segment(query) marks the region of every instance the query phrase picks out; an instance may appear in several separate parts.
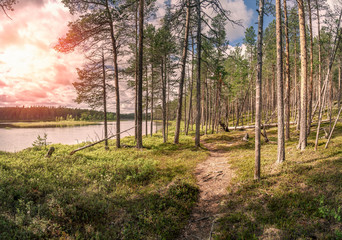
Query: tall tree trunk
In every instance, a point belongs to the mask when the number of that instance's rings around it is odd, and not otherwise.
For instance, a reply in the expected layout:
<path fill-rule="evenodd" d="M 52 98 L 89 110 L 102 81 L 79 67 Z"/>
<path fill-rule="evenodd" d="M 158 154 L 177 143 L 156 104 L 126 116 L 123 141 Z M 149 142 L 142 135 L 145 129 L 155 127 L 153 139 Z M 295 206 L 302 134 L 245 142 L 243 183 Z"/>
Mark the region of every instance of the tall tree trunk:
<path fill-rule="evenodd" d="M 196 102 L 197 107 L 196 126 L 195 142 L 195 146 L 199 147 L 200 145 L 200 132 L 201 112 L 201 0 L 197 0 L 197 28 L 197 85 L 196 98 L 197 104 Z"/>
<path fill-rule="evenodd" d="M 283 90 L 283 75 L 282 46 L 282 37 L 281 14 L 281 4 L 280 0 L 276 0 L 276 31 L 277 53 L 277 98 L 278 120 L 278 150 L 277 163 L 282 163 L 285 159 L 285 150 L 284 129 L 284 113 Z"/>
<path fill-rule="evenodd" d="M 153 110 L 154 104 L 154 71 L 153 64 L 151 64 L 151 113 L 150 122 L 151 120 L 150 125 L 150 134 L 152 137 L 153 133 L 153 123 L 154 117 L 153 113 L 154 109 Z"/>
<path fill-rule="evenodd" d="M 176 127 L 174 141 L 175 145 L 179 143 L 180 125 L 182 117 L 183 89 L 185 74 L 186 61 L 187 57 L 188 41 L 189 32 L 190 14 L 190 1 L 188 0 L 186 4 L 187 6 L 186 21 L 185 32 L 182 59 L 182 63 L 181 76 L 179 86 L 178 110 L 177 113 Z"/>
<path fill-rule="evenodd" d="M 207 136 L 208 131 L 208 127 L 209 115 L 209 93 L 208 84 L 208 80 L 206 77 L 205 81 L 206 97 L 206 114 L 205 129 L 205 133 Z"/>
<path fill-rule="evenodd" d="M 338 107 L 340 110 L 341 94 L 341 80 L 342 82 L 341 76 L 342 78 L 341 73 L 341 67 L 342 69 L 341 62 L 341 58 L 339 62 L 338 79 Z"/>
<path fill-rule="evenodd" d="M 135 116 L 135 140 L 137 140 L 137 134 L 138 114 L 137 110 L 138 102 L 138 62 L 138 11 L 139 3 L 140 2 L 136 1 L 135 20 L 135 113 L 134 118 Z"/>
<path fill-rule="evenodd" d="M 333 99 L 333 87 L 332 74 L 330 78 L 329 94 L 330 97 L 329 102 L 330 106 L 329 107 L 329 133 L 330 133 L 332 126 L 332 115 Z"/>
<path fill-rule="evenodd" d="M 321 102 L 321 92 L 322 76 L 321 78 L 322 72 L 322 65 L 321 60 L 322 62 L 321 55 L 321 45 L 320 28 L 320 20 L 319 5 L 318 0 L 316 0 L 316 6 L 317 16 L 317 20 L 318 42 L 318 78 L 318 105 L 320 108 Z"/>
<path fill-rule="evenodd" d="M 145 68 L 146 84 L 146 90 L 145 103 L 146 101 L 145 110 L 145 136 L 148 136 L 148 70 L 147 63 Z"/>
<path fill-rule="evenodd" d="M 142 95 L 143 71 L 143 34 L 144 14 L 144 0 L 139 0 L 139 50 L 138 79 L 138 90 L 137 111 L 137 144 L 137 148 L 141 148 L 143 147 L 142 140 Z"/>
<path fill-rule="evenodd" d="M 296 118 L 297 118 L 296 130 L 299 131 L 300 127 L 300 92 L 299 85 L 297 82 L 297 73 L 298 75 L 297 68 L 297 36 L 296 38 L 297 31 L 295 31 L 294 38 L 294 75 L 295 73 L 294 80 L 296 92 L 296 105 L 295 105 L 297 112 Z"/>
<path fill-rule="evenodd" d="M 164 71 L 165 85 L 167 90 L 166 94 L 167 98 L 166 103 L 166 141 L 168 140 L 169 130 L 169 114 L 170 116 L 169 110 L 169 106 L 170 102 L 169 95 L 170 90 L 169 79 L 167 69 L 167 61 L 168 57 L 166 56 L 165 55 L 164 67 Z"/>
<path fill-rule="evenodd" d="M 255 118 L 255 164 L 254 179 L 259 181 L 260 177 L 260 149 L 261 145 L 260 141 L 261 129 L 262 97 L 262 56 L 263 34 L 263 26 L 264 4 L 264 0 L 259 0 L 258 21 L 258 28 L 257 51 L 257 68 L 256 91 L 256 100 L 255 107 L 256 105 Z"/>
<path fill-rule="evenodd" d="M 304 5 L 303 0 L 297 0 L 298 4 L 299 25 L 300 33 L 300 37 L 301 59 L 301 92 L 300 90 L 301 107 L 300 130 L 300 134 L 298 148 L 302 150 L 306 149 L 307 143 L 307 56 L 306 41 L 305 22 Z"/>
<path fill-rule="evenodd" d="M 190 96 L 189 99 L 189 105 L 188 120 L 186 132 L 186 135 L 188 135 L 189 127 L 191 118 L 192 110 L 193 87 L 194 81 L 194 40 L 193 36 L 191 36 L 192 42 L 192 53 L 191 76 Z"/>
<path fill-rule="evenodd" d="M 290 60 L 289 41 L 288 24 L 287 9 L 286 0 L 284 0 L 284 14 L 285 20 L 284 18 L 285 24 L 285 29 L 284 27 L 285 32 L 286 46 L 286 56 L 285 73 L 286 91 L 285 112 L 286 121 L 286 126 L 285 139 L 288 140 L 290 139 Z"/>
<path fill-rule="evenodd" d="M 310 134 L 311 126 L 312 106 L 313 96 L 313 32 L 312 23 L 311 4 L 311 0 L 308 0 L 309 21 L 310 27 L 309 26 L 310 35 L 310 80 L 309 84 L 308 101 L 308 121 L 307 128 L 308 126 L 307 135 L 309 135 Z"/>
<path fill-rule="evenodd" d="M 116 39 L 114 33 L 114 29 L 112 16 L 108 5 L 108 0 L 106 0 L 106 9 L 108 17 L 110 21 L 109 23 L 111 38 L 113 54 L 114 72 L 114 85 L 115 89 L 116 105 L 116 147 L 120 149 L 120 102 L 119 81 L 118 71 L 117 56 L 117 46 Z"/>
<path fill-rule="evenodd" d="M 106 89 L 106 77 L 105 64 L 105 60 L 103 50 L 102 48 L 102 66 L 103 84 L 103 100 L 104 118 L 104 129 L 105 145 L 105 149 L 107 150 L 109 149 L 108 144 L 108 135 L 107 118 L 107 106 L 106 102 L 107 98 Z"/>
<path fill-rule="evenodd" d="M 322 101 L 320 105 L 318 117 L 318 121 L 316 135 L 315 146 L 315 150 L 317 150 L 319 134 L 321 122 L 322 114 L 324 107 L 327 89 L 328 82 L 331 70 L 336 54 L 341 38 L 340 33 L 340 25 L 342 14 L 342 9 L 339 16 L 338 24 L 337 25 L 336 34 L 334 42 L 333 49 L 330 56 L 329 60 L 329 64 L 326 75 L 322 90 L 322 92 L 320 93 Z"/>
<path fill-rule="evenodd" d="M 186 99 L 187 88 L 186 81 L 184 81 L 184 94 L 185 92 L 184 101 L 184 134 L 186 131 L 187 115 L 187 100 L 186 102 L 187 98 Z"/>
<path fill-rule="evenodd" d="M 163 134 L 163 141 L 165 144 L 167 140 L 166 131 L 166 80 L 164 76 L 164 74 L 166 74 L 164 70 L 164 57 L 162 58 L 161 67 L 161 72 L 162 90 L 162 112 L 163 130 L 162 128 Z"/>

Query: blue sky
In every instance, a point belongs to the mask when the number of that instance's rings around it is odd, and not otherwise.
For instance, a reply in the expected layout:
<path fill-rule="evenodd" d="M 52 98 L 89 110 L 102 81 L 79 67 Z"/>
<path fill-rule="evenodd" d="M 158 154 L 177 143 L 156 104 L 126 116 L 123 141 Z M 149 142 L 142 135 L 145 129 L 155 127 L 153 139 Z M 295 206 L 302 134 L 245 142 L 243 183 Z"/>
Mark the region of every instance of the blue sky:
<path fill-rule="evenodd" d="M 256 1 L 257 0 L 243 0 L 243 2 L 249 13 L 252 13 L 252 17 L 251 18 L 245 26 L 246 27 L 253 26 L 256 32 L 258 26 L 258 22 L 257 24 L 258 19 L 258 15 L 257 11 L 256 11 L 258 7 Z M 240 36 L 239 38 L 232 40 L 230 40 L 230 45 L 235 46 L 238 44 L 242 44 L 244 36 Z M 264 28 L 268 26 L 268 25 L 274 18 L 274 16 L 270 15 L 269 16 L 265 15 L 264 16 Z M 231 2 L 235 2 L 240 0 L 222 0 L 224 1 Z M 250 16 L 248 16 L 241 14 L 241 18 L 247 18 Z"/>

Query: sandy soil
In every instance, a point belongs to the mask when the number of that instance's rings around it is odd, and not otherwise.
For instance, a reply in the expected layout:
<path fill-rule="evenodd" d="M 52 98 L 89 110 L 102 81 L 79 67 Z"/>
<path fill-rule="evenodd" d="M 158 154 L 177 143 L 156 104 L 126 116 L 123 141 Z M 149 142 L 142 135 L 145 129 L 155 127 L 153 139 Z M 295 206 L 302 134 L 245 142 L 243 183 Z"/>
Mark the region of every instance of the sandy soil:
<path fill-rule="evenodd" d="M 230 183 L 233 176 L 233 172 L 227 162 L 227 157 L 225 152 L 216 150 L 214 144 L 201 143 L 210 150 L 210 154 L 207 160 L 199 164 L 196 168 L 195 173 L 200 190 L 200 195 L 199 200 L 192 213 L 187 227 L 183 231 L 178 239 L 181 240 L 185 239 L 189 240 L 196 239 L 211 239 L 213 228 L 216 220 L 220 213 L 220 204 L 227 192 L 226 190 Z"/>

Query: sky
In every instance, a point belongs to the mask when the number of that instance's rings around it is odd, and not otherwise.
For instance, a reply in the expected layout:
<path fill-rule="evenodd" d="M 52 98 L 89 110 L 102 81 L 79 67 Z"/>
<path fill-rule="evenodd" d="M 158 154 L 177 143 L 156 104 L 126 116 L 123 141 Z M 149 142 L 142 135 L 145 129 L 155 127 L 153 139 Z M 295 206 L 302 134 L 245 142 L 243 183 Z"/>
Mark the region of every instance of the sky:
<path fill-rule="evenodd" d="M 68 30 L 67 23 L 76 19 L 59 0 L 20 0 L 18 4 L 14 6 L 15 12 L 8 12 L 12 20 L 0 12 L 0 107 L 7 106 L 60 106 L 84 108 L 88 105 L 75 103 L 76 94 L 72 82 L 77 81 L 76 67 L 81 67 L 84 60 L 81 52 L 76 52 L 65 54 L 56 52 L 53 47 L 57 42 L 59 37 L 63 37 Z M 231 12 L 231 19 L 240 20 L 244 27 L 251 26 L 257 22 L 256 4 L 254 0 L 221 0 L 222 6 Z M 232 46 L 242 42 L 245 29 L 241 27 L 226 24 L 227 38 Z M 122 113 L 134 112 L 132 101 L 133 93 L 125 89 L 124 83 L 120 91 L 122 102 Z M 158 9 L 157 17 L 162 16 L 165 11 L 163 7 L 164 0 L 157 0 Z M 265 21 L 265 26 L 272 20 L 269 16 Z M 207 14 L 213 14 L 209 9 Z"/>

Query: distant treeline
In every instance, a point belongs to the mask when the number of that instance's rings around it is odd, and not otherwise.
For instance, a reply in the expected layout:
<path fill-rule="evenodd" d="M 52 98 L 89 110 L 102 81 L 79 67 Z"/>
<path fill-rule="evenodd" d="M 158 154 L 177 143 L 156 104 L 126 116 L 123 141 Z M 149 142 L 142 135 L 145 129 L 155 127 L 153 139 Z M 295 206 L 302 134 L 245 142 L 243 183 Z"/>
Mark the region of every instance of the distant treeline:
<path fill-rule="evenodd" d="M 103 120 L 103 112 L 94 110 L 81 109 L 75 108 L 57 107 L 37 106 L 32 107 L 0 107 L 0 121 L 44 121 L 77 120 L 87 120 L 91 121 L 98 120 Z M 129 114 L 121 114 L 121 119 L 125 120 L 134 119 L 134 112 Z M 108 120 L 115 120 L 115 113 L 109 112 L 107 115 Z"/>

